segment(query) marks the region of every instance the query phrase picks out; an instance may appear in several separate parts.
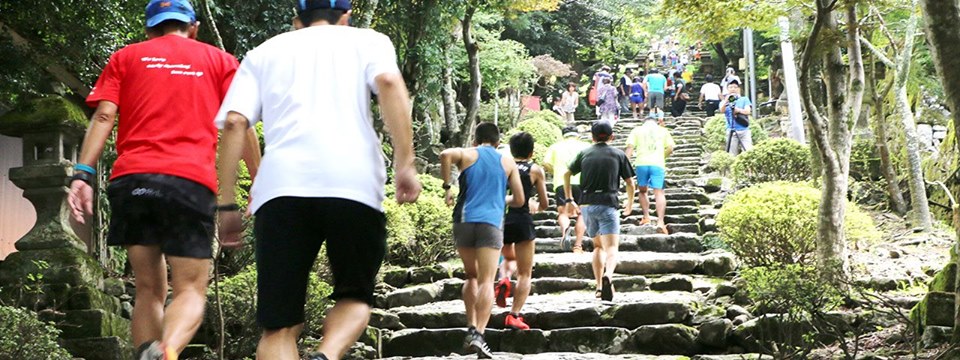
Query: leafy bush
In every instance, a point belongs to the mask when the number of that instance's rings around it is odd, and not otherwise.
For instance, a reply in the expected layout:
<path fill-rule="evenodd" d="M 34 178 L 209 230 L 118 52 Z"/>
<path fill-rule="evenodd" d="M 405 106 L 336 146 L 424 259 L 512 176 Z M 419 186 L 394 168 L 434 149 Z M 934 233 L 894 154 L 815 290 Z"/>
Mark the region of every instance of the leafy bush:
<path fill-rule="evenodd" d="M 796 141 L 784 138 L 777 138 L 763 143 L 736 157 L 733 167 L 734 176 L 738 183 L 745 184 L 753 184 L 774 181 L 803 181 L 811 179 L 811 155 L 808 148 Z"/>
<path fill-rule="evenodd" d="M 519 132 L 523 131 L 531 134 L 535 141 L 534 156 L 533 161 L 536 163 L 541 163 L 547 149 L 555 143 L 561 140 L 562 136 L 561 129 L 546 120 L 536 118 L 521 122 L 513 129 L 508 132 L 502 142 L 506 142 L 509 137 Z"/>
<path fill-rule="evenodd" d="M 725 150 L 727 133 L 726 126 L 726 121 L 723 114 L 719 114 L 707 120 L 705 124 L 705 130 L 707 139 L 706 144 L 706 150 L 712 152 Z M 753 144 L 755 146 L 761 144 L 767 140 L 769 136 L 758 121 L 751 121 L 750 127 Z"/>
<path fill-rule="evenodd" d="M 71 359 L 72 357 L 69 353 L 58 345 L 57 341 L 60 331 L 51 324 L 39 320 L 36 313 L 22 308 L 4 306 L 0 306 L 0 360 L 37 360 L 60 359 Z"/>
<path fill-rule="evenodd" d="M 452 209 L 446 205 L 442 196 L 421 195 L 418 201 L 412 204 L 399 205 L 392 199 L 384 200 L 384 205 L 387 221 L 387 241 L 388 249 L 386 261 L 392 265 L 403 266 L 426 266 L 452 258 L 456 254 L 450 236 L 452 229 Z"/>
<path fill-rule="evenodd" d="M 536 112 L 528 112 L 523 115 L 522 120 L 523 121 L 538 119 L 539 120 L 543 120 L 557 126 L 557 128 L 562 130 L 566 125 L 565 120 L 559 115 L 549 110 L 543 110 Z"/>
<path fill-rule="evenodd" d="M 434 197 L 443 198 L 445 194 L 445 190 L 442 189 L 443 181 L 429 174 L 419 174 L 415 177 L 420 181 L 422 188 L 421 197 L 429 196 Z M 391 183 L 386 185 L 385 190 L 385 195 L 386 199 L 391 199 L 395 197 L 395 184 Z"/>
<path fill-rule="evenodd" d="M 224 356 L 230 359 L 240 359 L 254 356 L 261 332 L 256 322 L 257 292 L 257 272 L 255 266 L 249 266 L 235 276 L 220 281 L 220 299 L 224 315 Z M 332 293 L 332 287 L 318 279 L 315 274 L 311 274 L 306 296 L 304 336 L 319 337 L 325 311 L 332 305 L 332 301 L 326 298 Z M 209 332 L 207 338 L 213 342 L 207 345 L 216 349 L 219 332 L 219 320 L 217 316 L 217 307 L 214 287 L 210 286 L 207 296 L 208 303 L 205 322 L 211 326 L 205 330 Z"/>
<path fill-rule="evenodd" d="M 859 181 L 880 179 L 879 162 L 880 162 L 876 147 L 872 137 L 857 137 L 852 145 L 850 161 L 850 176 Z"/>
<path fill-rule="evenodd" d="M 756 312 L 763 314 L 770 313 L 801 313 L 808 312 L 812 309 L 820 309 L 824 311 L 828 311 L 837 307 L 841 304 L 841 298 L 836 288 L 828 285 L 824 281 L 820 281 L 820 277 L 815 267 L 796 264 L 789 264 L 784 266 L 768 267 L 758 267 L 745 269 L 739 274 L 745 285 L 744 290 L 748 298 L 753 302 Z"/>
<path fill-rule="evenodd" d="M 735 157 L 727 152 L 725 151 L 719 150 L 714 152 L 710 155 L 710 159 L 707 164 L 707 171 L 714 171 L 719 173 L 725 175 L 729 173 L 733 164 L 735 160 Z"/>
<path fill-rule="evenodd" d="M 762 266 L 775 266 L 785 264 L 806 264 L 811 263 L 814 253 L 821 191 L 803 183 L 774 182 L 761 184 L 741 190 L 727 198 L 717 217 L 717 222 L 722 238 L 745 265 L 753 267 Z M 874 241 L 880 237 L 871 218 L 854 204 L 848 202 L 845 220 L 845 233 L 849 241 Z"/>

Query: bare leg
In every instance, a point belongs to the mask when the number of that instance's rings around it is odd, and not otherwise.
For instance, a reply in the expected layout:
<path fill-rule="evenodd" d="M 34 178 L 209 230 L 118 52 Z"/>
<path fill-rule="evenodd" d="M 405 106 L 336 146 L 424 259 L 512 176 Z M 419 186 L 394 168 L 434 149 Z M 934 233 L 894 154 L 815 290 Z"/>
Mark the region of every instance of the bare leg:
<path fill-rule="evenodd" d="M 493 248 L 476 248 L 477 280 L 477 297 L 474 304 L 475 324 L 477 331 L 483 334 L 486 326 L 489 321 L 494 299 L 493 283 L 497 266 L 497 261 L 501 250 Z"/>
<path fill-rule="evenodd" d="M 601 235 L 599 239 L 603 244 L 605 255 L 604 271 L 603 275 L 605 276 L 612 277 L 615 271 L 617 264 L 618 246 L 619 238 L 619 234 L 610 234 L 606 235 Z"/>
<path fill-rule="evenodd" d="M 501 249 L 501 253 L 503 256 L 503 262 L 499 265 L 500 273 L 500 279 L 511 279 L 513 274 L 517 268 L 517 256 L 514 244 L 507 244 Z"/>
<path fill-rule="evenodd" d="M 160 341 L 163 334 L 163 328 L 164 306 L 167 294 L 167 274 L 165 261 L 159 246 L 147 246 L 136 245 L 127 247 L 128 255 L 135 276 L 136 294 L 136 299 L 132 316 L 132 336 L 135 347 L 149 341 Z"/>
<path fill-rule="evenodd" d="M 601 279 L 603 275 L 606 258 L 605 252 L 601 241 L 601 237 L 599 235 L 593 239 L 594 243 L 593 259 L 592 266 L 596 282 L 596 288 L 599 290 L 601 287 Z"/>
<path fill-rule="evenodd" d="M 464 270 L 466 279 L 462 289 L 462 298 L 465 307 L 467 326 L 476 326 L 476 305 L 478 298 L 478 279 L 477 256 L 477 250 L 473 248 L 464 248 L 460 247 L 458 252 L 464 264 Z"/>
<path fill-rule="evenodd" d="M 370 306 L 364 302 L 352 299 L 340 299 L 324 318 L 323 339 L 318 350 L 330 359 L 341 359 L 346 353 L 356 342 L 366 328 L 370 318 Z"/>
<path fill-rule="evenodd" d="M 515 245 L 516 251 L 517 275 L 518 274 L 517 286 L 514 292 L 514 300 L 512 306 L 512 313 L 519 313 L 527 298 L 531 290 L 531 284 L 533 261 L 535 249 L 535 242 L 531 240 L 519 243 Z"/>
<path fill-rule="evenodd" d="M 648 197 L 648 192 L 647 194 L 648 188 L 646 187 L 638 187 L 639 195 L 639 202 L 640 204 L 644 222 L 649 222 L 649 209 L 650 205 Z"/>
<path fill-rule="evenodd" d="M 666 203 L 665 194 L 663 189 L 654 189 L 654 193 L 656 205 L 656 209 L 659 220 L 658 225 L 663 228 L 666 228 L 665 217 L 665 211 Z"/>
<path fill-rule="evenodd" d="M 173 298 L 165 313 L 162 343 L 167 346 L 173 348 L 179 353 L 188 345 L 202 322 L 206 301 L 206 292 L 211 264 L 210 259 L 201 259 L 170 256 L 168 259 L 172 273 Z"/>
<path fill-rule="evenodd" d="M 578 218 L 577 222 L 575 226 L 575 245 L 582 247 L 583 240 L 585 235 L 586 227 L 585 223 L 582 218 Z"/>
<path fill-rule="evenodd" d="M 300 359 L 297 343 L 298 338 L 303 328 L 303 323 L 294 326 L 264 331 L 258 344 L 257 355 L 257 360 L 296 360 Z"/>

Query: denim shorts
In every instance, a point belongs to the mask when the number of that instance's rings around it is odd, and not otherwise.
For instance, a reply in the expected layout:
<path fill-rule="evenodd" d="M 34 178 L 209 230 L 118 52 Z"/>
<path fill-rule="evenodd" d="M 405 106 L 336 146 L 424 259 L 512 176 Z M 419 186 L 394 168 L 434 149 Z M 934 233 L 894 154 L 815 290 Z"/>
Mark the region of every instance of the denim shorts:
<path fill-rule="evenodd" d="M 581 209 L 582 217 L 585 221 L 586 227 L 586 235 L 591 238 L 603 235 L 619 235 L 620 225 L 620 215 L 617 209 L 614 207 L 599 205 L 584 205 Z"/>

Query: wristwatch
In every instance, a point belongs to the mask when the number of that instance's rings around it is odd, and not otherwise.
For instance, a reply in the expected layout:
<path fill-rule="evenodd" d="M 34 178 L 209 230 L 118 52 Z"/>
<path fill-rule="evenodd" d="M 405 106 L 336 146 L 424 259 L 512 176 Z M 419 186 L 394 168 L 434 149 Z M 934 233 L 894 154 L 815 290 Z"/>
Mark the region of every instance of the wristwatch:
<path fill-rule="evenodd" d="M 90 173 L 83 171 L 75 171 L 74 176 L 70 177 L 68 182 L 68 186 L 73 183 L 73 181 L 79 180 L 84 182 L 88 184 L 88 185 L 92 185 L 92 177 Z"/>
<path fill-rule="evenodd" d="M 448 190 L 451 189 L 452 186 L 448 183 L 444 183 L 442 186 L 443 191 L 444 190 Z"/>

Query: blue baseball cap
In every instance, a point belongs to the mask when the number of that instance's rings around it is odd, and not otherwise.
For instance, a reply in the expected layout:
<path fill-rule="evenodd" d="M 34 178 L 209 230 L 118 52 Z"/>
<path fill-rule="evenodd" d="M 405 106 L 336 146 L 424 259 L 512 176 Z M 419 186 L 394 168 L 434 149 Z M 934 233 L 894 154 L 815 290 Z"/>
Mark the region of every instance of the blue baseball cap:
<path fill-rule="evenodd" d="M 151 0 L 146 7 L 146 27 L 150 28 L 156 26 L 162 22 L 168 20 L 175 20 L 191 24 L 196 22 L 196 15 L 192 6 L 188 0 Z"/>
<path fill-rule="evenodd" d="M 350 0 L 298 0 L 299 9 L 297 10 L 302 11 L 318 9 L 333 9 L 346 11 L 350 11 L 352 7 Z"/>

